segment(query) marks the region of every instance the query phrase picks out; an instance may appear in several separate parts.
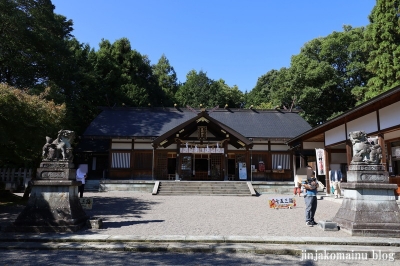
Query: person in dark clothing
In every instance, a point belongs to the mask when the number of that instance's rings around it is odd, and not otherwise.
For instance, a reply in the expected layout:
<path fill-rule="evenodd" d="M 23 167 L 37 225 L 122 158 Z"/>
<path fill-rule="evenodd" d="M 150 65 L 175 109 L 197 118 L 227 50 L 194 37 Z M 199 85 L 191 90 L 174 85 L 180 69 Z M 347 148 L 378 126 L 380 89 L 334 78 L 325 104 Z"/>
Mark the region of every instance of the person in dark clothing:
<path fill-rule="evenodd" d="M 317 207 L 317 193 L 318 183 L 314 175 L 311 176 L 311 177 L 307 179 L 307 181 L 303 183 L 306 209 L 305 207 L 305 215 L 306 225 L 310 226 L 311 227 L 317 224 L 314 219 L 314 217 Z"/>

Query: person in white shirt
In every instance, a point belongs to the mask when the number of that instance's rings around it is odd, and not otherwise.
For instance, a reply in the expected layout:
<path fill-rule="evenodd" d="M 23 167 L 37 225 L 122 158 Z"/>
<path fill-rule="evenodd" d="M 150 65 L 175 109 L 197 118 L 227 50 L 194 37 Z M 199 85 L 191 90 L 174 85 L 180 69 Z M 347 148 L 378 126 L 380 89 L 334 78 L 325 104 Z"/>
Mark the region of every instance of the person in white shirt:
<path fill-rule="evenodd" d="M 84 190 L 85 182 L 87 175 L 85 169 L 85 167 L 80 165 L 78 169 L 77 168 L 76 177 L 76 181 L 80 181 L 81 183 L 80 187 L 79 185 L 78 188 L 78 192 L 80 195 L 80 199 L 81 197 L 82 199 Z"/>
<path fill-rule="evenodd" d="M 300 197 L 301 191 L 301 177 L 300 179 L 298 175 L 295 176 L 294 189 L 294 193 L 295 197 L 297 194 L 299 198 Z"/>
<path fill-rule="evenodd" d="M 341 188 L 342 174 L 340 170 L 330 170 L 330 177 L 331 185 L 333 185 L 334 189 L 335 199 L 340 198 L 341 196 Z"/>

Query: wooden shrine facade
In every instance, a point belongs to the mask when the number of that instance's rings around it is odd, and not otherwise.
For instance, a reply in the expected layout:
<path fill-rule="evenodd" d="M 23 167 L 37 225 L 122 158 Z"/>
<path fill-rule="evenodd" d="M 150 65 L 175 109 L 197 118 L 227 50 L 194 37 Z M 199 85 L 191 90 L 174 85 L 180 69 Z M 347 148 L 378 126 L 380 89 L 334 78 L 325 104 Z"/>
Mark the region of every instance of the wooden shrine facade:
<path fill-rule="evenodd" d="M 284 112 L 275 110 L 266 112 L 251 110 L 241 110 L 237 111 L 227 110 L 208 112 L 203 109 L 196 112 L 192 110 L 178 110 L 170 113 L 162 111 L 144 113 L 141 115 L 136 112 L 126 113 L 122 110 L 117 113 L 113 110 L 98 119 L 103 121 L 94 121 L 84 137 L 92 139 L 103 139 L 107 138 L 109 142 L 107 178 L 114 179 L 192 180 L 202 180 L 285 181 L 292 181 L 296 163 L 294 154 L 285 143 L 296 131 L 287 135 L 287 125 L 293 126 L 300 125 L 300 130 L 304 131 L 311 127 L 295 112 Z M 110 121 L 116 122 L 114 117 L 120 117 L 121 113 L 131 120 L 122 121 L 117 124 L 122 128 L 127 128 L 126 122 L 135 130 L 140 132 L 140 136 L 125 133 L 117 137 L 118 128 L 101 124 Z M 275 130 L 271 126 L 278 121 L 286 123 L 277 126 Z M 90 131 L 100 132 L 107 131 L 104 135 L 95 135 Z M 140 124 L 142 128 L 134 128 L 133 124 Z M 99 127 L 96 131 L 92 127 Z M 160 124 L 152 124 L 158 121 Z M 284 131 L 279 127 L 285 127 Z M 148 113 L 152 114 L 145 118 Z M 136 117 L 133 121 L 132 115 Z M 156 135 L 154 130 L 158 130 Z"/>

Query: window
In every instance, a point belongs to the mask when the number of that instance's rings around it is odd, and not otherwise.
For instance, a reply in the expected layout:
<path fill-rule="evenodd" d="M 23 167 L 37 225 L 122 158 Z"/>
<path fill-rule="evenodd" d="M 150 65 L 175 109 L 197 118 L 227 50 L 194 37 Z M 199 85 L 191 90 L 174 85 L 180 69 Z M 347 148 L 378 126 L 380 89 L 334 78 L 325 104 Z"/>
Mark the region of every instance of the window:
<path fill-rule="evenodd" d="M 111 168 L 130 168 L 130 153 L 117 152 L 113 152 L 112 155 L 112 159 Z"/>
<path fill-rule="evenodd" d="M 289 154 L 272 154 L 272 169 L 276 169 L 281 170 L 286 169 L 290 169 L 290 158 Z"/>

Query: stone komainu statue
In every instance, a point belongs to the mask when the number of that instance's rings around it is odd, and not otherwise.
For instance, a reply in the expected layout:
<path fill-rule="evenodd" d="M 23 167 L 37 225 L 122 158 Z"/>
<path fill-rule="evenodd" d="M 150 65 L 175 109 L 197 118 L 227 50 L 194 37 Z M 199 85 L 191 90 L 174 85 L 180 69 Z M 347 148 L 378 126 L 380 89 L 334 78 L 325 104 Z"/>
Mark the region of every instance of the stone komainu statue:
<path fill-rule="evenodd" d="M 69 161 L 73 161 L 73 156 L 71 144 L 74 140 L 75 136 L 75 132 L 68 130 L 59 130 L 57 137 L 53 142 L 53 139 L 49 137 L 46 137 L 46 143 L 43 147 L 42 152 L 43 160 L 48 161 L 60 160 Z"/>
<path fill-rule="evenodd" d="M 382 151 L 381 147 L 378 143 L 378 138 L 374 138 L 372 139 L 367 137 L 367 134 L 363 131 L 354 131 L 349 133 L 349 139 L 351 140 L 353 148 L 353 154 L 352 163 L 357 163 L 361 162 L 373 164 L 380 164 L 382 157 Z"/>

